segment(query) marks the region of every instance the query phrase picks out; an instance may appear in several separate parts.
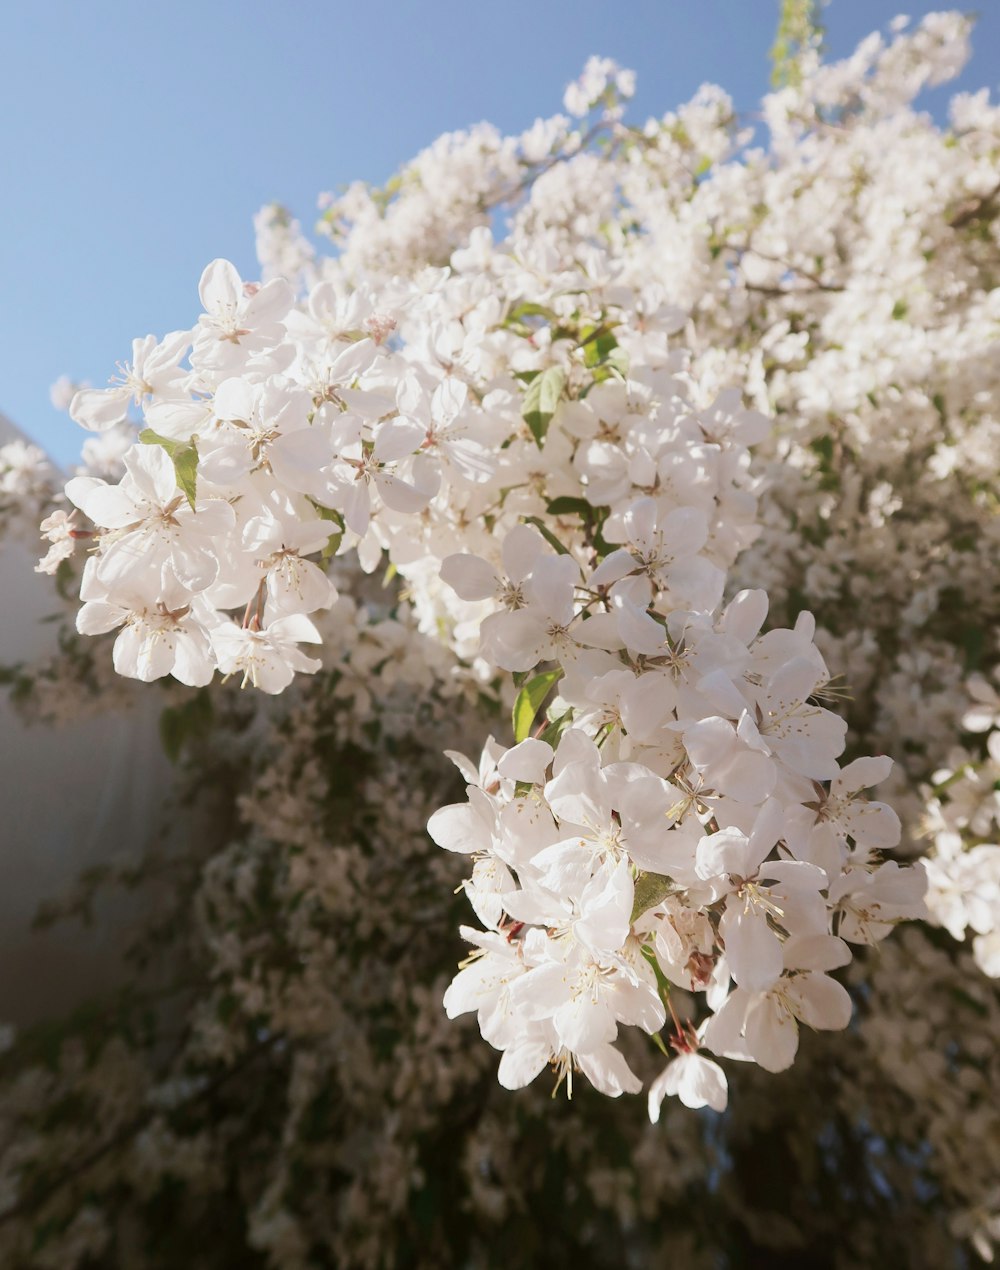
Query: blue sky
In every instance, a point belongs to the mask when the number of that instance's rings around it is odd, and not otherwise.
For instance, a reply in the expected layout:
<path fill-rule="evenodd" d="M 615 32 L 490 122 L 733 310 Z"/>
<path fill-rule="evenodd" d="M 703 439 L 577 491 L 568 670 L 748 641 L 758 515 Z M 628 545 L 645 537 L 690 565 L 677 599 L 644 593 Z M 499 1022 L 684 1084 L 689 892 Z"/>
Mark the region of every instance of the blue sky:
<path fill-rule="evenodd" d="M 68 465 L 86 435 L 49 404 L 48 387 L 61 373 L 103 385 L 136 336 L 190 326 L 198 312 L 197 281 L 205 263 L 222 254 L 253 276 L 252 214 L 266 201 L 280 200 L 311 225 L 318 193 L 358 178 L 381 183 L 437 134 L 486 119 L 511 132 L 560 109 L 562 91 L 592 52 L 610 56 L 639 72 L 634 115 L 642 119 L 684 102 L 705 80 L 721 83 L 741 110 L 751 111 L 766 88 L 779 0 L 505 0 L 497 5 L 465 0 L 385 0 L 380 5 L 311 0 L 174 0 L 169 6 L 136 0 L 22 0 L 2 7 L 0 30 L 5 64 L 0 83 L 0 167 L 5 174 L 0 263 L 0 409 Z M 902 11 L 915 17 L 945 5 L 901 0 L 831 0 L 825 15 L 830 56 L 846 54 L 862 36 Z M 982 0 L 974 57 L 959 86 L 997 88 L 1000 2 Z M 938 90 L 926 103 L 939 114 L 948 92 Z"/>

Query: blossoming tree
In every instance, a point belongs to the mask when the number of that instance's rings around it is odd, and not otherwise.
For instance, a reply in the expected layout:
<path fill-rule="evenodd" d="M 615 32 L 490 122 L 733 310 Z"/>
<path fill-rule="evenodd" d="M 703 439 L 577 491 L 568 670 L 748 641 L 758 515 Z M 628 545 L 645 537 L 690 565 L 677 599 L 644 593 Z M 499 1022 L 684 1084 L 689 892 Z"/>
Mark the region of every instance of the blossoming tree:
<path fill-rule="evenodd" d="M 336 249 L 322 256 L 277 207 L 257 219 L 262 278 L 246 282 L 226 260 L 206 266 L 192 328 L 140 341 L 112 387 L 76 391 L 70 414 L 99 437 L 45 526 L 45 571 L 79 575 L 78 633 L 106 637 L 115 671 L 167 692 L 166 735 L 192 789 L 229 780 L 241 819 L 181 860 L 170 933 L 181 1004 L 151 1010 L 146 986 L 122 1002 L 122 1036 L 75 1035 L 43 1078 L 30 1039 L 11 1052 L 10 1121 L 34 1127 L 8 1159 L 10 1256 L 23 1256 L 45 1217 L 53 1265 L 122 1253 L 132 1229 L 159 1231 L 168 1177 L 195 1198 L 181 1227 L 193 1240 L 214 1197 L 226 1193 L 234 1240 L 280 1266 L 405 1264 L 415 1256 L 489 1265 L 489 1243 L 444 1202 L 441 1177 L 460 1187 L 477 1222 L 516 1223 L 520 1259 L 553 1255 L 557 1240 L 522 1217 L 544 1192 L 536 1158 L 557 1158 L 569 1209 L 557 1239 L 614 1262 L 624 1230 L 639 1256 L 738 1265 L 741 1240 L 794 1257 L 839 1216 L 852 1225 L 830 1266 L 913 1250 L 990 1249 L 1000 1221 L 990 1165 L 1000 1147 L 994 1087 L 1000 890 L 995 689 L 996 541 L 997 112 L 984 95 L 957 97 L 947 132 L 910 106 L 920 88 L 951 76 L 967 55 L 968 21 L 941 13 L 824 66 L 810 26 L 791 27 L 782 85 L 764 102 L 769 144 L 760 149 L 717 88 L 643 127 L 625 122 L 632 75 L 597 57 L 565 94 L 565 112 L 507 139 L 488 126 L 440 138 L 381 193 L 358 186 L 324 202 L 320 229 Z M 107 1103 L 114 1127 L 84 1147 L 80 1179 L 68 1164 L 79 1127 L 71 1111 L 51 1129 L 39 1118 L 54 1093 Z M 644 1094 L 647 1119 L 588 1096 L 557 1112 L 522 1086 Z M 446 987 L 439 976 L 460 954 L 447 924 L 460 901 L 467 955 Z M 778 1190 L 763 1197 L 745 1161 L 762 1153 Z M 780 1197 L 796 1185 L 823 1196 L 793 1218 Z M 476 1015 L 480 1046 L 443 1016 Z M 866 1217 L 851 1209 L 855 1171 L 863 1173 Z M 453 793 L 437 759 L 445 749 L 461 780 Z M 241 1091 L 258 1083 L 260 1104 L 241 1114 Z"/>

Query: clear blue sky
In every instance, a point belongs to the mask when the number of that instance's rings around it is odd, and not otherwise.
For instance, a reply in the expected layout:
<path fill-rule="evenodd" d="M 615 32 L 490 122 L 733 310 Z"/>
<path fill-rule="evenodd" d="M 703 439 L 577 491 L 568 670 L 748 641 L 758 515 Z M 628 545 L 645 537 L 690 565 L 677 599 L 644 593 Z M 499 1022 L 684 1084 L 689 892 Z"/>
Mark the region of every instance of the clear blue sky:
<path fill-rule="evenodd" d="M 318 192 L 359 178 L 379 182 L 440 133 L 486 119 L 511 132 L 561 108 L 561 93 L 592 52 L 610 56 L 639 72 L 635 117 L 661 113 L 686 99 L 705 81 L 718 82 L 748 112 L 766 89 L 779 0 L 388 0 L 365 4 L 331 0 L 172 0 L 12 0 L 0 13 L 4 66 L 0 82 L 0 168 L 4 175 L 0 273 L 0 408 L 63 463 L 72 461 L 85 434 L 50 406 L 47 388 L 61 373 L 103 385 L 136 336 L 190 326 L 198 312 L 196 285 L 204 263 L 222 254 L 253 276 L 252 214 L 266 201 L 281 200 L 311 226 Z M 893 0 L 831 0 L 825 15 L 830 56 L 846 54 L 863 35 L 903 11 L 915 17 L 946 4 Z M 1000 2 L 982 0 L 974 58 L 960 86 L 997 88 Z M 939 114 L 947 92 L 937 92 L 926 103 Z"/>

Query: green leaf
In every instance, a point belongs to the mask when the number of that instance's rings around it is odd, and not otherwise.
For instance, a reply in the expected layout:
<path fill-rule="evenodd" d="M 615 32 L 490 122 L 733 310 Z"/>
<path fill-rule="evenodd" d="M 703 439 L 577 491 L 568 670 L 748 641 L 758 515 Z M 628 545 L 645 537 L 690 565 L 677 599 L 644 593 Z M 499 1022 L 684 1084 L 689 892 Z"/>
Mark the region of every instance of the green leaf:
<path fill-rule="evenodd" d="M 610 378 L 619 378 L 624 379 L 628 377 L 629 367 L 629 360 L 628 355 L 624 349 L 616 347 L 608 355 L 606 359 L 594 368 L 594 378 L 597 383 Z"/>
<path fill-rule="evenodd" d="M 670 995 L 671 989 L 671 984 L 664 974 L 653 949 L 648 945 L 643 945 L 640 951 L 654 972 L 661 997 L 665 1004 Z"/>
<path fill-rule="evenodd" d="M 571 707 L 562 716 L 550 721 L 538 738 L 550 745 L 553 749 L 557 748 L 560 739 L 564 731 L 572 724 L 574 714 Z"/>
<path fill-rule="evenodd" d="M 550 545 L 560 554 L 570 555 L 568 547 L 558 539 L 539 517 L 530 516 L 524 518 L 525 523 L 531 524 L 535 526 Z"/>
<path fill-rule="evenodd" d="M 551 501 L 546 508 L 547 513 L 555 516 L 566 515 L 576 513 L 586 518 L 593 514 L 595 509 L 586 499 L 569 496 L 561 496 Z"/>
<path fill-rule="evenodd" d="M 508 314 L 508 320 L 518 321 L 526 317 L 541 317 L 550 323 L 558 322 L 557 314 L 551 309 L 538 303 L 525 301 L 519 304 Z"/>
<path fill-rule="evenodd" d="M 564 371 L 558 367 L 549 367 L 534 379 L 528 386 L 522 406 L 522 416 L 529 427 L 539 448 L 564 390 L 566 379 Z"/>
<path fill-rule="evenodd" d="M 342 515 L 337 511 L 321 504 L 310 497 L 309 501 L 322 519 L 334 522 L 338 529 L 331 534 L 321 553 L 321 560 L 325 562 L 334 556 L 339 548 L 345 531 L 345 526 Z"/>
<path fill-rule="evenodd" d="M 536 717 L 546 697 L 564 673 L 561 668 L 534 677 L 522 686 L 515 701 L 512 712 L 512 720 L 515 743 L 519 743 L 529 737 Z"/>
<path fill-rule="evenodd" d="M 63 600 L 72 601 L 78 599 L 78 587 L 75 595 L 72 588 L 77 581 L 73 566 L 68 559 L 63 559 L 58 564 L 55 576 L 56 591 Z"/>
<path fill-rule="evenodd" d="M 612 330 L 601 326 L 593 326 L 584 329 L 580 343 L 584 350 L 584 362 L 587 367 L 594 368 L 606 362 L 614 350 L 618 349 L 618 342 Z"/>
<path fill-rule="evenodd" d="M 168 706 L 162 711 L 159 722 L 160 738 L 165 753 L 171 762 L 176 763 L 186 743 L 204 736 L 212 726 L 213 710 L 211 698 L 208 692 L 203 688 L 188 700 L 178 706 Z"/>
<path fill-rule="evenodd" d="M 634 902 L 630 921 L 634 923 L 640 917 L 661 902 L 672 891 L 674 884 L 671 878 L 663 875 L 641 872 L 635 881 Z"/>
<path fill-rule="evenodd" d="M 140 432 L 139 439 L 141 443 L 161 446 L 173 462 L 178 487 L 185 495 L 192 509 L 195 505 L 196 485 L 198 456 L 195 441 L 179 441 L 161 436 L 148 428 Z"/>

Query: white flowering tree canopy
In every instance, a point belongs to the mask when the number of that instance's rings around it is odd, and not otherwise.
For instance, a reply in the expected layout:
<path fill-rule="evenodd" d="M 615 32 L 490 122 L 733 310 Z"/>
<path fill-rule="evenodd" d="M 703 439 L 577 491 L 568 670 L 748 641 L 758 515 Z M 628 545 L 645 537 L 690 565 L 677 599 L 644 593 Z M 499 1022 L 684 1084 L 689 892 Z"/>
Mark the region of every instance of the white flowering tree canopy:
<path fill-rule="evenodd" d="M 270 696 L 333 692 L 373 592 L 398 596 L 391 637 L 351 666 L 369 716 L 422 673 L 480 723 L 472 753 L 448 751 L 466 791 L 432 810 L 426 832 L 464 871 L 468 953 L 443 996 L 446 1016 L 474 1015 L 506 1090 L 527 1086 L 548 1069 L 569 1094 L 579 1074 L 609 1098 L 641 1091 L 636 1036 L 661 1055 L 644 1096 L 653 1123 L 668 1099 L 721 1113 L 740 1064 L 779 1074 L 795 1064 L 804 1031 L 868 1033 L 884 983 L 866 952 L 911 920 L 972 938 L 976 983 L 1000 975 L 1000 848 L 996 844 L 1000 706 L 994 679 L 998 528 L 996 374 L 1000 114 L 983 93 L 956 97 L 946 131 L 912 106 L 920 90 L 954 76 L 968 54 L 969 21 L 945 12 L 865 41 L 847 62 L 823 64 L 813 24 L 783 27 L 787 60 L 756 137 L 718 88 L 641 127 L 625 121 L 634 76 L 608 59 L 592 58 L 555 115 L 510 138 L 487 126 L 440 137 L 380 193 L 359 185 L 321 201 L 324 256 L 277 207 L 257 218 L 261 278 L 246 279 L 225 259 L 204 268 L 189 329 L 139 340 L 112 386 L 72 393 L 69 413 L 92 434 L 88 458 L 42 526 L 50 545 L 41 570 L 79 569 L 78 633 L 107 637 L 117 674 L 213 694 L 225 679 Z M 988 1250 L 997 1220 L 982 1187 L 957 1208 L 964 1233 Z"/>

